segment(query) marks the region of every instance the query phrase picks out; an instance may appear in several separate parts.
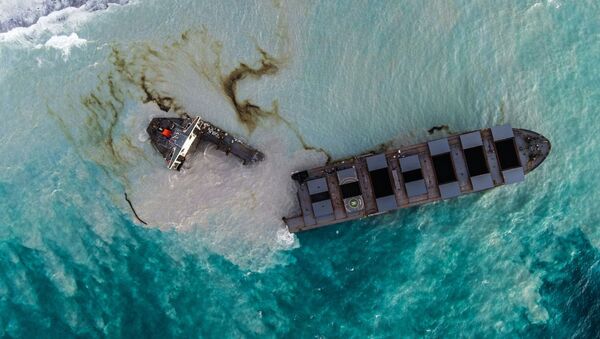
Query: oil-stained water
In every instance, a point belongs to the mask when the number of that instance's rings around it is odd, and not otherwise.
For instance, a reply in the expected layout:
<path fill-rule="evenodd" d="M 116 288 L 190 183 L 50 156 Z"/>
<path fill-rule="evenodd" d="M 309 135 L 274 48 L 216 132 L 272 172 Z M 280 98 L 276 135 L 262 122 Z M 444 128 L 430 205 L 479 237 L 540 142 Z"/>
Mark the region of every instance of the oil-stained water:
<path fill-rule="evenodd" d="M 596 74 L 600 7 L 593 1 L 453 2 L 389 2 L 176 1 L 140 0 L 94 12 L 70 7 L 41 18 L 31 26 L 0 33 L 0 94 L 2 126 L 0 146 L 0 337 L 114 336 L 129 337 L 252 337 L 256 336 L 325 337 L 453 337 L 457 336 L 594 337 L 599 331 L 599 202 L 597 112 L 600 96 Z M 552 156 L 520 185 L 293 236 L 286 232 L 280 217 L 296 212 L 295 189 L 289 173 L 371 150 L 412 143 L 504 122 L 543 133 L 553 142 Z M 239 136 L 266 153 L 266 160 L 250 168 L 205 146 L 179 173 L 167 171 L 144 131 L 153 116 L 198 115 Z M 7 5 L 5 12 L 25 23 L 21 9 Z"/>

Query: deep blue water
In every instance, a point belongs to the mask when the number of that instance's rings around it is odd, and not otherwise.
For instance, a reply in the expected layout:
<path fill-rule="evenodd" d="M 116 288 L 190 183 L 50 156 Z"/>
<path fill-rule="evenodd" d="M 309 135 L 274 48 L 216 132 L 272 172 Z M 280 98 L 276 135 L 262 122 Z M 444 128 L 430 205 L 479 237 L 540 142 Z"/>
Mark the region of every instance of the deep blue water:
<path fill-rule="evenodd" d="M 448 2 L 223 2 L 179 1 L 172 3 L 139 0 L 97 11 L 69 8 L 50 14 L 31 26 L 0 33 L 0 155 L 0 336 L 5 337 L 378 337 L 600 337 L 600 229 L 598 112 L 600 101 L 600 6 L 596 1 Z M 456 132 L 507 122 L 545 134 L 553 144 L 551 156 L 521 184 L 291 236 L 283 228 L 280 218 L 296 209 L 290 172 L 324 162 L 324 153 L 303 149 L 299 139 L 336 157 L 359 153 L 391 140 L 403 145 L 441 136 L 426 134 L 430 126 L 446 124 Z M 178 109 L 196 113 L 248 139 L 267 154 L 267 161 L 249 169 L 210 150 L 196 156 L 182 173 L 168 172 L 143 133 L 150 117 L 166 114 L 147 98 L 139 82 L 142 76 L 153 93 L 174 98 Z M 242 62 L 258 68 L 260 47 L 275 59 L 280 71 L 261 78 L 249 78 L 240 83 L 239 96 L 268 110 L 275 106 L 287 125 L 273 115 L 257 119 L 253 129 L 239 120 L 219 84 L 223 77 Z M 137 223 L 124 198 L 125 191 L 148 226 Z M 22 9 L 0 2 L 17 23 Z"/>

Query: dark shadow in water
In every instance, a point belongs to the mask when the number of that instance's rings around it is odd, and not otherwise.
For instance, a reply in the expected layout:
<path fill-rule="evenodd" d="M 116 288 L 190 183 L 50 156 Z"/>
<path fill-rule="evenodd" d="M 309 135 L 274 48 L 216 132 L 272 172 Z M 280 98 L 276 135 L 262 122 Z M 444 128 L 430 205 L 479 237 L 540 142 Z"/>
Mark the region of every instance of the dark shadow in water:
<path fill-rule="evenodd" d="M 521 255 L 524 261 L 533 260 L 531 265 L 533 273 L 541 276 L 543 282 L 539 291 L 542 297 L 541 303 L 549 313 L 549 319 L 546 324 L 533 324 L 526 330 L 529 335 L 534 332 L 541 336 L 548 337 L 552 336 L 559 337 L 598 338 L 600 331 L 600 253 L 590 242 L 586 235 L 579 229 L 575 229 L 564 236 L 557 236 L 550 230 L 532 239 L 523 239 L 525 249 Z M 548 253 L 550 248 L 551 258 L 541 257 L 538 253 Z"/>

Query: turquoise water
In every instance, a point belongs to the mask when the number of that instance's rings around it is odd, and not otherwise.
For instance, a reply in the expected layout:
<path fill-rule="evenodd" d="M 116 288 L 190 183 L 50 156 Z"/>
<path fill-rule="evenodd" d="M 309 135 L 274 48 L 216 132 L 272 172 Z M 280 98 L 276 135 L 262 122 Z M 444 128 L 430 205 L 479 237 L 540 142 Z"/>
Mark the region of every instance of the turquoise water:
<path fill-rule="evenodd" d="M 2 120 L 0 172 L 0 336 L 7 337 L 443 337 L 597 337 L 600 332 L 600 236 L 597 193 L 600 189 L 596 106 L 600 105 L 600 6 L 596 1 L 442 2 L 380 2 L 176 1 L 139 0 L 92 12 L 84 7 L 59 9 L 29 27 L 0 32 L 0 113 Z M 543 133 L 553 144 L 551 156 L 523 184 L 296 235 L 287 234 L 280 218 L 297 209 L 290 172 L 371 149 L 380 144 L 411 144 L 444 135 L 428 135 L 427 128 L 445 124 L 455 133 L 506 122 Z M 267 154 L 266 161 L 249 169 L 209 148 L 199 154 L 179 173 L 168 172 L 143 132 L 151 117 L 165 115 L 152 99 L 172 97 L 170 116 L 189 111 L 242 136 Z M 248 77 L 237 84 L 237 99 L 261 106 L 263 115 L 243 124 L 222 88 L 223 80 L 242 63 L 259 68 L 262 49 L 278 70 L 261 77 Z M 22 15 L 22 4 L 0 1 L 6 17 Z M 123 196 L 126 192 L 147 226 L 137 223 Z"/>

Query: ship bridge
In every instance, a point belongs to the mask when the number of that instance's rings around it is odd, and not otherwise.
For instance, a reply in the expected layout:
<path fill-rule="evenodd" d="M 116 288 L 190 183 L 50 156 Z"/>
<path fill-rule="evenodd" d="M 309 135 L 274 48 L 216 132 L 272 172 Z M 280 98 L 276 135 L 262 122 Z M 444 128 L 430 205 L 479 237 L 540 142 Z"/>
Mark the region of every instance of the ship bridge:
<path fill-rule="evenodd" d="M 150 135 L 152 146 L 164 156 L 168 169 L 180 170 L 187 157 L 197 146 L 199 142 L 208 142 L 217 146 L 217 149 L 222 151 L 227 154 L 232 154 L 242 160 L 243 164 L 249 164 L 263 160 L 264 156 L 261 152 L 253 148 L 240 139 L 233 136 L 216 126 L 198 117 L 192 118 L 187 116 L 183 118 L 153 118 L 146 131 Z"/>

